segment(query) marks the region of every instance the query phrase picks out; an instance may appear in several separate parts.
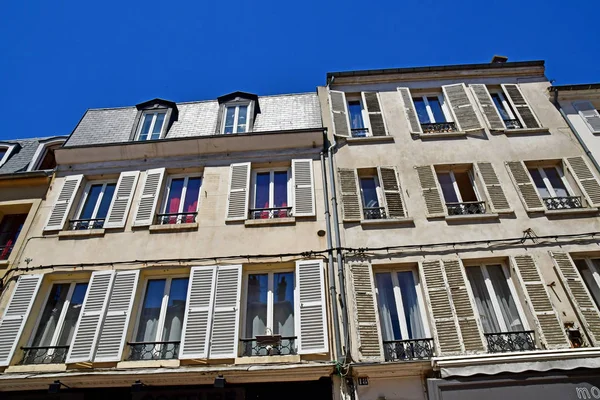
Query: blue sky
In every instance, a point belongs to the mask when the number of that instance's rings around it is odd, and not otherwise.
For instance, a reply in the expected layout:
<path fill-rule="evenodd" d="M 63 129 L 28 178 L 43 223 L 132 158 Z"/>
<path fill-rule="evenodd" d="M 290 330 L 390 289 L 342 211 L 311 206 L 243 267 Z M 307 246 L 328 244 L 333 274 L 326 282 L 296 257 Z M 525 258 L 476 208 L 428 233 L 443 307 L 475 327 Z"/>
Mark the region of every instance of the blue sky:
<path fill-rule="evenodd" d="M 562 1 L 557 0 L 417 1 L 271 1 L 121 1 L 96 2 L 80 1 L 4 1 L 0 15 L 0 107 L 3 111 L 3 122 L 0 126 L 0 140 L 70 134 L 87 108 L 133 105 L 151 98 L 160 97 L 179 102 L 214 98 L 231 91 L 242 90 L 264 95 L 269 94 L 312 91 L 324 82 L 327 71 L 488 62 L 494 54 L 507 55 L 513 61 L 544 59 L 547 63 L 546 75 L 558 84 L 600 82 L 599 24 L 600 0 Z"/>

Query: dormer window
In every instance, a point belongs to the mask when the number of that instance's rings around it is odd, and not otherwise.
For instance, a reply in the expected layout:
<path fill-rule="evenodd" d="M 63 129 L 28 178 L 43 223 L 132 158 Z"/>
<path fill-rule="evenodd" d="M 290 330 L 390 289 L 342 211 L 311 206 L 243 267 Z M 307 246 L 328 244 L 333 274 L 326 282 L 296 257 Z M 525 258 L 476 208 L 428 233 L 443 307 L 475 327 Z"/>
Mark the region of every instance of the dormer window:
<path fill-rule="evenodd" d="M 169 129 L 173 122 L 178 120 L 178 110 L 177 105 L 173 102 L 161 99 L 154 99 L 135 105 L 138 111 L 136 119 L 130 136 L 131 140 L 137 141 L 158 140 L 166 137 Z"/>
<path fill-rule="evenodd" d="M 243 105 L 229 105 L 225 107 L 225 114 L 223 130 L 223 134 L 242 133 L 247 132 L 248 124 L 248 103 Z"/>
<path fill-rule="evenodd" d="M 258 96 L 249 93 L 241 92 L 235 92 L 217 98 L 219 105 L 219 116 L 217 124 L 216 134 L 240 134 L 252 132 L 253 128 L 253 124 L 257 114 L 260 113 L 258 100 Z"/>
<path fill-rule="evenodd" d="M 166 111 L 159 112 L 144 112 L 142 117 L 142 121 L 139 126 L 139 130 L 137 138 L 138 141 L 151 140 L 156 140 L 161 138 L 165 120 L 166 115 Z"/>
<path fill-rule="evenodd" d="M 40 140 L 38 146 L 30 164 L 29 165 L 27 171 L 44 170 L 53 170 L 56 166 L 55 151 L 63 145 L 67 138 L 66 136 L 62 137 L 54 137 Z"/>
<path fill-rule="evenodd" d="M 6 144 L 0 143 L 0 167 L 1 167 L 7 162 L 11 155 L 13 151 L 18 145 L 14 144 Z"/>

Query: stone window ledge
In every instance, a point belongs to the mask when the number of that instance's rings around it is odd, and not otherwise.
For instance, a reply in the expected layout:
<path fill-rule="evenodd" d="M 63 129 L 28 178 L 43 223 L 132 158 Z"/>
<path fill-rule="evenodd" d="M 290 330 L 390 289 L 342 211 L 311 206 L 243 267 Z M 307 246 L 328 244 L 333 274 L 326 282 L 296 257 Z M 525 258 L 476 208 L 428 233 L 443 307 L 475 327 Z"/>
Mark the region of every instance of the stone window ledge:
<path fill-rule="evenodd" d="M 6 260 L 0 260 L 0 268 L 2 268 L 8 266 L 10 262 L 7 258 Z"/>
<path fill-rule="evenodd" d="M 117 369 L 140 368 L 160 368 L 162 367 L 175 368 L 180 366 L 180 359 L 170 359 L 168 360 L 146 360 L 126 361 L 122 361 L 117 364 Z"/>
<path fill-rule="evenodd" d="M 67 365 L 63 363 L 56 363 L 54 364 L 38 364 L 16 365 L 12 365 L 6 368 L 4 372 L 7 373 L 26 373 L 49 372 L 61 372 L 67 370 Z"/>
<path fill-rule="evenodd" d="M 197 230 L 199 225 L 196 221 L 195 223 L 186 223 L 174 224 L 152 225 L 148 228 L 150 232 L 174 232 L 190 230 Z"/>
<path fill-rule="evenodd" d="M 573 208 L 575 209 L 570 209 L 548 210 L 544 211 L 544 214 L 549 217 L 556 216 L 564 216 L 587 215 L 592 215 L 598 213 L 599 209 L 597 208 Z"/>
<path fill-rule="evenodd" d="M 105 229 L 95 229 L 75 230 L 61 231 L 57 234 L 59 238 L 70 238 L 93 237 L 100 237 L 105 235 Z"/>
<path fill-rule="evenodd" d="M 450 132 L 432 133 L 411 133 L 411 134 L 414 138 L 425 139 L 436 139 L 451 138 L 466 137 L 467 133 L 463 131 L 458 131 L 454 132 Z"/>
<path fill-rule="evenodd" d="M 259 219 L 249 219 L 244 221 L 244 225 L 248 227 L 268 226 L 279 225 L 295 225 L 296 221 L 296 217 L 289 217 L 285 218 L 281 218 Z"/>
<path fill-rule="evenodd" d="M 387 143 L 394 142 L 394 137 L 392 136 L 370 136 L 366 137 L 348 137 L 346 140 L 348 144 L 353 144 L 374 143 Z"/>
<path fill-rule="evenodd" d="M 484 214 L 476 214 L 460 215 L 444 216 L 445 220 L 449 223 L 454 222 L 471 222 L 491 220 L 499 219 L 499 214 L 495 213 L 488 213 Z"/>
<path fill-rule="evenodd" d="M 374 226 L 405 225 L 414 224 L 413 218 L 408 217 L 404 218 L 395 218 L 383 219 L 361 220 L 360 223 L 363 226 Z"/>
<path fill-rule="evenodd" d="M 540 128 L 527 128 L 511 129 L 507 129 L 499 131 L 497 131 L 508 135 L 513 134 L 533 134 L 537 133 L 541 134 L 545 134 L 549 133 L 549 128 L 542 127 Z"/>
<path fill-rule="evenodd" d="M 301 355 L 278 355 L 276 356 L 271 356 L 239 357 L 235 359 L 235 364 L 261 364 L 284 363 L 301 363 Z"/>

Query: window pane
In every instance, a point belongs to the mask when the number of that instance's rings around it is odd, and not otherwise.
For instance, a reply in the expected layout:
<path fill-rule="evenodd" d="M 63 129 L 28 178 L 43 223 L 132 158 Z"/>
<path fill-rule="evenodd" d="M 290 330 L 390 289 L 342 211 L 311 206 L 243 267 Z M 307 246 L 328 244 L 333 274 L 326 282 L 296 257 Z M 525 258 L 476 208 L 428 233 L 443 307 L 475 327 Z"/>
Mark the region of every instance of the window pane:
<path fill-rule="evenodd" d="M 140 318 L 136 339 L 137 342 L 155 342 L 158 328 L 158 321 L 163 300 L 166 281 L 165 279 L 156 279 L 148 281 Z"/>
<path fill-rule="evenodd" d="M 557 197 L 563 197 L 570 196 L 556 168 L 552 167 L 548 167 L 543 169 L 549 181 L 555 192 Z"/>
<path fill-rule="evenodd" d="M 235 107 L 227 107 L 226 111 L 224 127 L 224 132 L 225 134 L 229 134 L 234 132 Z"/>
<path fill-rule="evenodd" d="M 6 260 L 10 255 L 14 245 L 17 240 L 28 215 L 26 214 L 9 214 L 2 217 L 0 224 L 0 260 Z"/>
<path fill-rule="evenodd" d="M 55 331 L 59 328 L 57 324 L 65 302 L 66 300 L 70 284 L 66 283 L 62 284 L 57 284 L 53 285 L 42 315 L 36 334 L 32 343 L 32 347 L 43 347 L 52 345 L 51 341 Z"/>
<path fill-rule="evenodd" d="M 281 207 L 288 207 L 288 198 L 287 200 L 288 189 L 287 185 L 288 181 L 288 176 L 287 171 L 275 171 L 274 174 L 274 208 Z"/>
<path fill-rule="evenodd" d="M 397 307 L 394 295 L 393 285 L 390 273 L 386 272 L 387 273 L 377 273 L 375 276 L 377 288 L 377 298 L 379 310 L 381 328 L 382 332 L 382 337 L 384 341 L 399 340 L 403 339 L 401 333 L 397 312 Z"/>
<path fill-rule="evenodd" d="M 501 332 L 500 326 L 499 326 L 484 279 L 483 274 L 480 267 L 471 267 L 466 269 L 467 275 L 475 297 L 476 305 L 479 314 L 483 329 L 485 333 L 497 333 Z"/>
<path fill-rule="evenodd" d="M 397 273 L 398 280 L 400 288 L 403 306 L 404 314 L 408 331 L 408 339 L 420 339 L 426 337 L 416 290 L 416 285 L 413 272 L 411 271 L 403 271 Z"/>
<path fill-rule="evenodd" d="M 257 335 L 262 335 L 266 334 L 267 320 L 267 304 L 268 282 L 268 274 L 251 274 L 248 278 L 247 305 L 246 310 L 246 327 L 245 332 L 246 338 L 253 338 Z"/>
<path fill-rule="evenodd" d="M 70 345 L 78 318 L 80 313 L 87 289 L 89 283 L 77 283 L 72 294 L 63 325 L 62 331 L 57 344 L 59 346 L 65 346 Z"/>
<path fill-rule="evenodd" d="M 416 98 L 413 98 L 413 102 L 420 122 L 422 124 L 429 123 L 431 122 L 428 114 L 424 100 L 420 97 Z"/>
<path fill-rule="evenodd" d="M 98 200 L 103 186 L 102 184 L 98 184 L 91 186 L 86 198 L 84 205 L 80 214 L 79 219 L 91 219 Z"/>
<path fill-rule="evenodd" d="M 294 337 L 294 272 L 285 272 L 283 273 L 274 273 L 273 296 L 273 334 L 279 334 L 285 337 Z"/>
<path fill-rule="evenodd" d="M 174 214 L 179 213 L 179 210 L 184 183 L 184 178 L 180 178 L 176 179 L 172 179 L 169 188 L 169 192 L 167 202 L 166 201 L 165 213 Z"/>
<path fill-rule="evenodd" d="M 545 184 L 542 177 L 537 168 L 531 168 L 529 169 L 528 169 L 540 196 L 545 199 L 546 198 L 552 197 Z"/>
<path fill-rule="evenodd" d="M 446 122 L 446 119 L 442 109 L 442 105 L 438 97 L 427 97 L 428 102 L 435 120 L 436 123 Z"/>
<path fill-rule="evenodd" d="M 149 137 L 148 136 L 152 122 L 153 116 L 153 114 L 145 114 L 142 126 L 140 133 L 139 140 L 145 140 Z"/>
<path fill-rule="evenodd" d="M 2 149 L 0 149 L 0 161 L 2 160 L 5 155 L 7 151 L 8 150 Z"/>
<path fill-rule="evenodd" d="M 491 93 L 491 96 L 494 103 L 500 115 L 503 120 L 507 120 L 511 119 L 503 104 L 499 94 L 497 93 Z"/>
<path fill-rule="evenodd" d="M 177 278 L 171 280 L 171 282 L 164 326 L 163 330 L 162 341 L 180 341 L 185 310 L 185 306 L 187 294 L 188 283 L 189 279 L 187 278 Z M 166 347 L 166 349 L 170 349 L 170 347 Z"/>
<path fill-rule="evenodd" d="M 504 273 L 502 266 L 498 265 L 488 265 L 486 267 L 491 280 L 494 291 L 502 313 L 502 317 L 507 327 L 508 331 L 520 331 L 524 330 L 524 327 L 519 316 L 515 300 L 512 296 L 507 282 L 507 278 Z"/>
<path fill-rule="evenodd" d="M 474 190 L 473 184 L 470 177 L 468 172 L 454 172 L 455 179 L 461 195 L 463 202 L 467 202 L 478 201 L 478 199 Z"/>
<path fill-rule="evenodd" d="M 350 116 L 350 121 L 351 129 L 360 129 L 364 128 L 364 122 L 362 116 L 362 109 L 360 101 L 348 101 L 348 109 Z"/>
<path fill-rule="evenodd" d="M 193 178 L 189 178 L 186 192 L 186 196 L 183 209 L 183 212 L 188 212 L 192 213 L 198 211 L 198 202 L 202 179 L 199 177 L 195 177 Z M 194 222 L 193 216 L 191 216 L 185 220 L 189 222 Z"/>
<path fill-rule="evenodd" d="M 238 114 L 238 119 L 237 124 L 238 124 L 236 132 L 241 133 L 246 132 L 247 118 L 247 113 L 248 107 L 246 106 L 239 106 L 238 109 L 239 109 Z"/>
<path fill-rule="evenodd" d="M 158 139 L 160 138 L 160 134 L 162 130 L 163 125 L 166 114 L 164 113 L 159 113 L 157 114 L 156 115 L 156 119 L 153 127 L 152 134 L 152 139 Z"/>
<path fill-rule="evenodd" d="M 269 201 L 270 174 L 271 173 L 266 172 L 264 173 L 257 173 L 256 176 L 255 202 L 254 207 L 258 209 L 265 208 L 270 208 Z"/>
<path fill-rule="evenodd" d="M 113 198 L 116 186 L 116 183 L 112 183 L 106 185 L 102 199 L 95 218 L 102 219 L 106 217 L 111 203 Z"/>
<path fill-rule="evenodd" d="M 449 173 L 441 173 L 437 172 L 437 177 L 442 190 L 443 196 L 446 203 L 454 203 L 458 202 L 458 198 L 456 193 L 454 187 L 451 177 Z"/>
<path fill-rule="evenodd" d="M 597 280 L 595 279 L 594 274 L 589 268 L 585 260 L 573 260 L 580 273 L 583 279 L 597 306 L 600 307 L 600 287 Z M 600 260 L 598 259 L 591 260 L 598 271 L 600 269 Z"/>
<path fill-rule="evenodd" d="M 363 198 L 364 206 L 366 208 L 379 208 L 379 203 L 377 193 L 377 185 L 374 177 L 370 177 L 368 178 L 360 178 L 361 189 Z"/>

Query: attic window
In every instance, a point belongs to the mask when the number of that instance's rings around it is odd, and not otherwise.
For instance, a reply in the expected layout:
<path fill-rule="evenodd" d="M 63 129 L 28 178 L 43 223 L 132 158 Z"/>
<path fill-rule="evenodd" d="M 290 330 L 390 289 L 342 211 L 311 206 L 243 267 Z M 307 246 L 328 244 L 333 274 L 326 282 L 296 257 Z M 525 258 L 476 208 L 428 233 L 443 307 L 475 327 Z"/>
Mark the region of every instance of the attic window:
<path fill-rule="evenodd" d="M 219 115 L 217 125 L 216 134 L 240 134 L 252 132 L 254 123 L 256 116 L 260 112 L 258 96 L 254 94 L 239 91 L 224 95 L 218 98 L 219 108 Z"/>
<path fill-rule="evenodd" d="M 132 128 L 130 139 L 137 141 L 158 140 L 167 136 L 167 131 L 174 121 L 178 121 L 178 109 L 176 103 L 166 100 L 157 98 L 135 105 L 138 111 L 135 122 Z"/>
<path fill-rule="evenodd" d="M 46 139 L 45 141 L 41 141 L 37 149 L 27 170 L 29 171 L 40 170 L 53 170 L 56 166 L 55 151 L 63 145 L 67 137 L 56 137 L 58 138 Z"/>
<path fill-rule="evenodd" d="M 163 130 L 166 115 L 166 111 L 154 111 L 150 112 L 144 112 L 143 114 L 141 123 L 139 125 L 139 131 L 137 137 L 137 141 L 152 140 L 156 140 L 161 138 Z"/>
<path fill-rule="evenodd" d="M 4 165 L 8 160 L 13 150 L 16 146 L 17 145 L 11 144 L 0 144 L 0 167 Z"/>
<path fill-rule="evenodd" d="M 242 105 L 227 105 L 224 110 L 225 114 L 224 116 L 223 133 L 225 134 L 240 133 L 244 133 L 248 131 L 248 104 L 244 104 Z"/>

